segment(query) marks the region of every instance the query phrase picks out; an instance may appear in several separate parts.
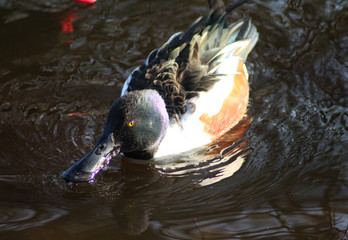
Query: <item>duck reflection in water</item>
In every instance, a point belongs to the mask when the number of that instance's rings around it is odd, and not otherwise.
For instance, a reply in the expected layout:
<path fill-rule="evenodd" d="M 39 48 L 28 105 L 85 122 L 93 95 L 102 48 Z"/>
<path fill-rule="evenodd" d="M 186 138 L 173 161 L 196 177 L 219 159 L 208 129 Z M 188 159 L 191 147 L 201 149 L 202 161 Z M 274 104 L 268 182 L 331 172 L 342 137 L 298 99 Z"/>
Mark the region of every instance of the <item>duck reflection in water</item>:
<path fill-rule="evenodd" d="M 246 145 L 247 141 L 243 137 L 251 124 L 251 120 L 245 120 L 229 131 L 223 137 L 209 145 L 194 152 L 189 152 L 179 157 L 173 155 L 172 159 L 164 158 L 160 161 L 156 160 L 144 161 L 123 158 L 120 162 L 124 181 L 122 181 L 122 193 L 113 204 L 112 213 L 119 227 L 129 234 L 138 235 L 149 229 L 151 217 L 160 207 L 166 206 L 166 202 L 170 201 L 171 195 L 176 193 L 178 187 L 186 186 L 189 193 L 194 189 L 208 187 L 232 176 L 235 172 L 239 170 L 247 156 L 248 152 Z M 151 225 L 152 229 L 157 227 Z M 187 178 L 188 174 L 192 178 Z M 187 197 L 184 193 L 183 197 Z M 191 224 L 195 224 L 193 220 Z"/>

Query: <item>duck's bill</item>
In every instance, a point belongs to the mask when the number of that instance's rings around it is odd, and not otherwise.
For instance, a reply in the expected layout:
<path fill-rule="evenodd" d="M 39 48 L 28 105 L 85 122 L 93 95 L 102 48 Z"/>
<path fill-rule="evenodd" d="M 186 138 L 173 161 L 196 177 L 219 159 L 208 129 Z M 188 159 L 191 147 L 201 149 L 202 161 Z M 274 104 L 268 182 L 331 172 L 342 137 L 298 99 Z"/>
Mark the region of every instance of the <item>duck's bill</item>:
<path fill-rule="evenodd" d="M 69 182 L 80 182 L 89 181 L 93 180 L 96 174 L 104 167 L 108 164 L 112 156 L 116 156 L 119 152 L 119 147 L 115 146 L 110 135 L 105 137 L 103 136 L 100 138 L 96 146 L 84 157 L 68 169 L 62 173 L 62 177 Z"/>

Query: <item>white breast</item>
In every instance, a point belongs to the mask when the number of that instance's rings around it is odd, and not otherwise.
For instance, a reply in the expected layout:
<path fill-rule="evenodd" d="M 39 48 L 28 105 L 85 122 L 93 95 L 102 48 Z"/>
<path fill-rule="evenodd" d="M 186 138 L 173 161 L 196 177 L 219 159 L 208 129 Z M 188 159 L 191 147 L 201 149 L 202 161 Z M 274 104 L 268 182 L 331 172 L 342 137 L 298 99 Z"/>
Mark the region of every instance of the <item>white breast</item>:
<path fill-rule="evenodd" d="M 231 57 L 225 60 L 219 67 L 215 73 L 221 74 L 220 81 L 216 83 L 212 89 L 207 92 L 203 92 L 197 97 L 193 98 L 188 101 L 188 106 L 192 105 L 195 107 L 189 107 L 188 111 L 181 117 L 180 123 L 174 123 L 170 125 L 165 136 L 160 145 L 159 148 L 154 157 L 156 158 L 185 152 L 209 143 L 213 140 L 204 130 L 204 126 L 199 118 L 206 113 L 212 116 L 218 113 L 220 110 L 224 101 L 233 89 L 234 83 L 233 79 L 236 74 L 240 74 L 237 71 L 237 67 L 240 60 L 240 57 Z"/>

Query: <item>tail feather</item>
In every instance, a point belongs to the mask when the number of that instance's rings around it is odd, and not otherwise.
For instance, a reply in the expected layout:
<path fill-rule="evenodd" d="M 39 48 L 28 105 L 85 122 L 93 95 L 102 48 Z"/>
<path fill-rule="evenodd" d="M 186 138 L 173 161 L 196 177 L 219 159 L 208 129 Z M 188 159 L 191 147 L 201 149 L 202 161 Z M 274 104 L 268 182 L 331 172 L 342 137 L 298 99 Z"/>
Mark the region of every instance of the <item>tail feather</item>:
<path fill-rule="evenodd" d="M 200 33 L 192 36 L 188 43 L 189 49 L 189 55 L 188 62 L 195 63 L 199 65 L 207 67 L 207 74 L 214 74 L 223 61 L 234 56 L 239 58 L 246 62 L 248 55 L 254 47 L 258 39 L 258 33 L 255 26 L 252 24 L 251 20 L 247 19 L 241 20 L 228 26 L 226 23 L 226 11 L 221 0 L 208 0 L 209 4 L 212 9 L 209 14 L 195 22 L 193 25 L 195 29 L 190 31 L 194 32 L 198 30 L 196 26 L 203 27 L 200 31 Z M 226 8 L 230 11 L 241 5 L 246 0 L 242 0 Z M 219 13 L 222 8 L 223 12 Z"/>
<path fill-rule="evenodd" d="M 236 41 L 239 41 L 239 39 L 243 40 L 245 39 L 249 41 L 250 41 L 243 49 L 238 55 L 240 57 L 244 60 L 244 63 L 246 60 L 248 55 L 257 43 L 259 35 L 256 28 L 252 23 L 251 20 L 247 19 L 249 20 L 245 21 L 240 32 L 237 37 Z"/>
<path fill-rule="evenodd" d="M 197 35 L 190 43 L 191 48 L 195 48 L 196 55 L 199 59 L 201 64 L 206 64 L 218 57 L 227 56 L 232 54 L 240 57 L 245 62 L 249 53 L 253 48 L 258 40 L 258 33 L 255 27 L 249 19 L 245 19 L 238 22 L 230 26 L 230 28 L 221 28 L 221 25 L 225 20 L 212 26 L 209 30 L 205 29 L 201 36 Z M 238 54 L 230 52 L 235 48 L 231 45 L 241 41 L 245 44 L 238 44 L 239 48 Z"/>
<path fill-rule="evenodd" d="M 238 22 L 233 25 L 232 26 L 227 35 L 225 45 L 231 44 L 235 42 L 243 40 L 247 40 L 250 42 L 244 47 L 242 52 L 237 55 L 242 58 L 244 62 L 245 62 L 249 53 L 254 47 L 256 43 L 258 40 L 258 33 L 256 28 L 252 23 L 250 19 L 246 19 Z"/>

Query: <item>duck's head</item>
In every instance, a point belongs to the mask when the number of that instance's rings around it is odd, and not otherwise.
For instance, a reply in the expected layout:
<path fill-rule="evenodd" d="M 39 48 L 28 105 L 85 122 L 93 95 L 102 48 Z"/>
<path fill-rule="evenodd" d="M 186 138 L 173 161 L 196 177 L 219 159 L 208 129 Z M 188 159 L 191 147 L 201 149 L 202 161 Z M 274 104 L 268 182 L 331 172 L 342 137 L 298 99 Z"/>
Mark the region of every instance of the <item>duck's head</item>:
<path fill-rule="evenodd" d="M 119 152 L 127 156 L 137 158 L 150 159 L 156 151 L 166 132 L 169 123 L 169 119 L 163 98 L 154 90 L 142 90 L 140 91 L 132 91 L 116 100 L 112 106 L 109 112 L 106 125 L 103 132 L 96 145 L 86 156 L 62 173 L 62 177 L 67 181 L 74 182 L 88 181 L 93 179 L 96 173 L 109 161 L 112 156 L 116 156 Z"/>

